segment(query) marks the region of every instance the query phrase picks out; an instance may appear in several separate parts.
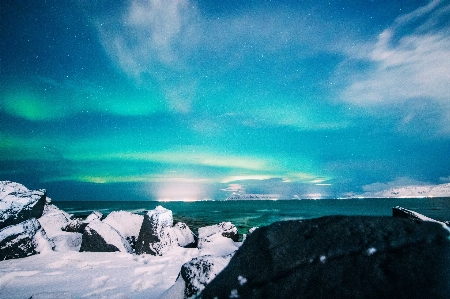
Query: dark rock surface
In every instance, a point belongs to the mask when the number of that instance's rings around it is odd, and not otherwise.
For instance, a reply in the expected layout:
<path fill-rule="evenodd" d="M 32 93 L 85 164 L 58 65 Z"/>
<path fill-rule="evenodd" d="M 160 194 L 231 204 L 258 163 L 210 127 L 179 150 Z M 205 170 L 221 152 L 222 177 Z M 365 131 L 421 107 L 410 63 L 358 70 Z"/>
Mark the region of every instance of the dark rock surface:
<path fill-rule="evenodd" d="M 33 218 L 26 221 L 13 225 L 7 227 L 0 230 L 0 260 L 3 260 L 26 257 L 37 253 L 36 248 L 39 244 L 36 244 L 35 236 L 38 231 L 41 227 L 38 221 L 34 218 Z"/>
<path fill-rule="evenodd" d="M 98 220 L 94 220 L 86 227 L 83 233 L 82 237 L 82 241 L 80 249 L 80 252 L 86 251 L 95 252 L 114 252 L 119 251 L 123 252 L 132 253 L 132 249 L 129 244 L 120 234 L 120 233 L 109 225 Z"/>
<path fill-rule="evenodd" d="M 162 255 L 172 249 L 175 241 L 173 230 L 173 220 L 172 211 L 166 209 L 158 205 L 154 210 L 149 211 L 145 214 L 136 244 L 136 253 L 141 254 L 145 253 L 155 255 Z"/>
<path fill-rule="evenodd" d="M 26 220 L 33 218 L 38 218 L 42 216 L 46 202 L 46 190 L 29 190 L 24 186 L 15 182 L 5 181 L 0 181 L 0 229 L 4 228 L 8 226 L 18 224 Z"/>
<path fill-rule="evenodd" d="M 254 231 L 235 254 L 227 267 L 209 283 L 201 294 L 201 298 L 398 298 L 449 298 L 450 290 L 450 245 L 449 234 L 439 223 L 416 221 L 390 217 L 363 217 L 330 216 L 310 220 L 278 222 L 266 227 L 262 227 Z"/>

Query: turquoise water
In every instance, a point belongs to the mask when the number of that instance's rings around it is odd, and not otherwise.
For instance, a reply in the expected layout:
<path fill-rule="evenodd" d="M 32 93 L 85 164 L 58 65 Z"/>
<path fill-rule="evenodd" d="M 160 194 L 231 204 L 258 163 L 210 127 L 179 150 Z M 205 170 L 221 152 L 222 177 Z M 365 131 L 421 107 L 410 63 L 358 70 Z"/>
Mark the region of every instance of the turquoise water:
<path fill-rule="evenodd" d="M 296 219 L 307 219 L 330 215 L 354 215 L 389 216 L 393 213 L 391 208 L 398 205 L 441 221 L 450 220 L 450 198 L 418 198 L 412 199 L 402 198 L 400 199 L 360 199 L 330 200 L 285 200 L 273 201 L 269 200 L 241 201 L 209 201 L 187 202 L 160 202 L 150 201 L 140 202 L 132 201 L 128 202 L 88 201 L 57 201 L 53 203 L 65 211 L 79 217 L 86 216 L 93 211 L 99 211 L 106 215 L 113 211 L 123 210 L 139 214 L 143 214 L 159 205 L 172 210 L 175 222 L 180 221 L 185 222 L 195 233 L 199 227 L 226 221 L 230 221 L 237 226 L 240 233 L 247 233 L 248 229 L 252 227 L 268 225 L 277 221 Z"/>

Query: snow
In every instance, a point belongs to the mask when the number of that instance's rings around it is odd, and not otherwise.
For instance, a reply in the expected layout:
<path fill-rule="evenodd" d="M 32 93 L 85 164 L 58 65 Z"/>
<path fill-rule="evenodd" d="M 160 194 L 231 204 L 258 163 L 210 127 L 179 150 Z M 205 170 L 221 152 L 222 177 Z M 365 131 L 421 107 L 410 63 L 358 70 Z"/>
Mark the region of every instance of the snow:
<path fill-rule="evenodd" d="M 36 255 L 25 258 L 0 261 L 0 298 L 58 298 L 158 298 L 174 284 L 182 265 L 198 255 L 198 250 L 194 248 L 185 248 L 177 247 L 163 256 L 142 255 L 138 256 L 119 252 L 51 252 Z"/>
<path fill-rule="evenodd" d="M 96 220 L 102 220 L 100 219 L 104 216 L 103 215 L 101 212 L 95 211 L 91 213 L 84 221 L 84 223 L 89 223 Z"/>
<path fill-rule="evenodd" d="M 37 230 L 38 230 L 40 226 L 38 222 L 35 218 L 33 218 L 18 224 L 9 226 L 0 230 L 0 240 L 3 240 L 10 236 L 15 235 L 22 235 L 23 237 L 27 237 L 32 238 Z"/>
<path fill-rule="evenodd" d="M 208 237 L 208 242 L 202 242 L 202 245 L 199 249 L 200 255 L 206 255 L 225 256 L 230 254 L 234 252 L 239 248 L 242 243 L 240 242 L 234 242 L 232 239 L 222 236 L 221 233 L 217 233 Z"/>
<path fill-rule="evenodd" d="M 130 212 L 122 211 L 116 211 L 109 214 L 102 222 L 108 224 L 119 232 L 124 238 L 131 237 L 138 237 L 139 233 L 144 217 L 141 215 L 134 214 Z"/>
<path fill-rule="evenodd" d="M 39 199 L 45 194 L 44 190 L 35 191 L 31 191 L 24 186 L 18 183 L 7 181 L 0 181 L 0 221 L 4 221 L 15 214 L 21 210 L 26 206 L 31 206 L 38 202 Z"/>
<path fill-rule="evenodd" d="M 122 252 L 127 252 L 131 254 L 132 250 L 128 242 L 122 237 L 118 231 L 109 225 L 98 220 L 93 220 L 95 221 L 90 222 L 88 226 L 85 229 L 85 233 L 90 234 L 94 231 L 100 235 L 106 242 L 108 244 L 114 245 L 117 248 Z"/>

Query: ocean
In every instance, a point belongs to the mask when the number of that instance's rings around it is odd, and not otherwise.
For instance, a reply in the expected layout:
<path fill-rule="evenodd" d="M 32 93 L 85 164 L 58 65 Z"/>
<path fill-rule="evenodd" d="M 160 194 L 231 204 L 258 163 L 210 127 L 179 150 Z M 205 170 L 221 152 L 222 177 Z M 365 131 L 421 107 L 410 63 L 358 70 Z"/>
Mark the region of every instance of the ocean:
<path fill-rule="evenodd" d="M 268 225 L 277 221 L 300 219 L 308 219 L 331 215 L 353 215 L 392 216 L 392 207 L 399 206 L 412 210 L 434 219 L 441 221 L 450 220 L 450 198 L 377 198 L 375 199 L 344 199 L 310 200 L 252 200 L 218 201 L 174 202 L 142 201 L 52 201 L 57 207 L 77 217 L 85 217 L 93 211 L 98 211 L 106 215 L 113 211 L 118 211 L 122 210 L 143 215 L 146 211 L 151 210 L 160 205 L 173 211 L 174 222 L 182 221 L 186 223 L 195 234 L 199 227 L 210 225 L 225 221 L 231 221 L 238 229 L 240 234 L 246 234 L 250 228 Z"/>

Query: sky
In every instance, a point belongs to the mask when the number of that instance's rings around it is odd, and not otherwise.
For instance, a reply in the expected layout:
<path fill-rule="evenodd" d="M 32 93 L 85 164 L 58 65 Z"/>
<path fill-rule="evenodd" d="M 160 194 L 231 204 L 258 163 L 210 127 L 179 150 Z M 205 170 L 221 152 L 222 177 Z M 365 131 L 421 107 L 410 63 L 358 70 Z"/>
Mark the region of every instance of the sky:
<path fill-rule="evenodd" d="M 32 189 L 45 188 L 53 200 L 174 200 L 223 199 L 233 194 L 271 194 L 280 198 L 332 198 L 356 195 L 398 185 L 442 184 L 450 181 L 450 3 L 446 1 L 334 1 L 150 0 L 108 1 L 104 0 L 32 1 L 4 0 L 0 5 L 0 179 L 16 181 Z"/>

